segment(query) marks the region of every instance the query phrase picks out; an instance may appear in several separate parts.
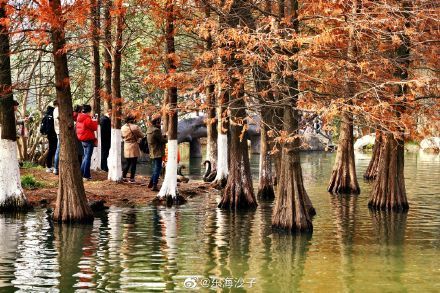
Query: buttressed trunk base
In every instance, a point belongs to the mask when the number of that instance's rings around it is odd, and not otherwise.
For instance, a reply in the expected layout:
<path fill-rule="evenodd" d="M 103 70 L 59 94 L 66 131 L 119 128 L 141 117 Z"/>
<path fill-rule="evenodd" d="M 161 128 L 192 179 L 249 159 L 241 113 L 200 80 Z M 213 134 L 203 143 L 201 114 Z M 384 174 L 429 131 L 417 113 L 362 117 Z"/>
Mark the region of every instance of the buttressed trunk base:
<path fill-rule="evenodd" d="M 308 196 L 303 184 L 303 178 L 298 151 L 283 146 L 280 173 L 278 181 L 274 213 L 272 219 L 272 227 L 276 229 L 285 230 L 293 232 L 311 232 L 313 229 L 311 218 L 315 213 L 315 211 Z"/>
<path fill-rule="evenodd" d="M 342 119 L 339 141 L 336 158 L 333 169 L 328 188 L 328 192 L 335 194 L 360 194 L 360 188 L 357 179 L 355 167 L 354 149 L 353 140 L 353 127 L 351 114 L 344 113 Z"/>
<path fill-rule="evenodd" d="M 380 159 L 377 173 L 377 177 L 374 183 L 373 188 L 368 205 L 371 209 L 392 210 L 401 212 L 409 210 L 409 207 L 406 195 L 404 176 L 404 143 L 402 139 L 395 139 L 393 135 L 389 133 L 384 135 Z"/>
<path fill-rule="evenodd" d="M 240 140 L 240 135 L 243 126 L 231 125 L 230 129 L 231 129 L 230 169 L 225 188 L 223 192 L 222 198 L 219 204 L 219 208 L 234 210 L 250 209 L 254 209 L 258 206 L 253 191 L 249 160 L 248 157 L 248 147 L 246 139 Z"/>
<path fill-rule="evenodd" d="M 379 134 L 376 134 L 375 144 L 374 144 L 372 157 L 368 166 L 364 174 L 364 179 L 367 180 L 375 180 L 377 176 L 377 173 L 380 159 L 381 155 L 382 145 L 382 136 L 379 132 Z"/>
<path fill-rule="evenodd" d="M 274 200 L 275 196 L 273 185 L 272 166 L 272 160 L 271 156 L 269 152 L 269 143 L 267 137 L 267 127 L 262 124 L 261 129 L 260 157 L 259 174 L 259 186 L 258 193 L 257 197 L 262 200 Z"/>

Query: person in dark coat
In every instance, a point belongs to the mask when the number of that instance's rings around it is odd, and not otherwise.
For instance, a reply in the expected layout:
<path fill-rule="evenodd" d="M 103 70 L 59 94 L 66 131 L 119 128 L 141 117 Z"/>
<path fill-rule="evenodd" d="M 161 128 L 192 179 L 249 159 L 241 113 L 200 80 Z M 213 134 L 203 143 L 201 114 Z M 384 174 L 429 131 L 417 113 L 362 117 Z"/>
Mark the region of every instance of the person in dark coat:
<path fill-rule="evenodd" d="M 151 120 L 152 125 L 147 129 L 147 139 L 149 147 L 150 153 L 150 158 L 153 164 L 153 168 L 152 176 L 149 183 L 148 187 L 155 191 L 159 190 L 157 186 L 162 167 L 162 158 L 165 154 L 165 146 L 167 142 L 166 136 L 162 135 L 161 128 L 161 117 L 157 117 Z"/>
<path fill-rule="evenodd" d="M 54 121 L 53 114 L 55 108 L 51 106 L 48 106 L 46 111 L 45 116 L 48 120 L 47 129 L 44 129 L 48 132 L 46 134 L 48 141 L 49 147 L 48 154 L 46 158 L 46 172 L 50 173 L 54 171 L 53 164 L 54 157 L 57 149 L 58 141 L 57 134 L 55 131 Z"/>
<path fill-rule="evenodd" d="M 111 113 L 110 109 L 105 115 L 101 116 L 100 120 L 101 144 L 101 170 L 108 172 L 108 168 L 107 161 L 109 155 L 109 151 L 111 146 L 111 121 L 110 117 Z"/>

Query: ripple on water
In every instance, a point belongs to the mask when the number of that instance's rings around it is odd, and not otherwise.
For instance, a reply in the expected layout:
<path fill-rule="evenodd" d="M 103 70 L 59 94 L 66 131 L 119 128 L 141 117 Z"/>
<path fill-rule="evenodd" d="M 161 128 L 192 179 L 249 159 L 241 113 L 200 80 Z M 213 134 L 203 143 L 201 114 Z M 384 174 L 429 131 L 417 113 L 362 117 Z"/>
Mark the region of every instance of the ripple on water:
<path fill-rule="evenodd" d="M 367 204 L 372 185 L 360 179 L 362 193 L 358 196 L 332 196 L 325 191 L 335 154 L 302 154 L 302 160 L 306 189 L 318 213 L 313 219 L 314 231 L 312 235 L 284 235 L 271 231 L 272 203 L 260 202 L 256 211 L 237 213 L 216 209 L 219 193 L 192 198 L 189 203 L 179 208 L 166 208 L 150 206 L 139 208 L 112 208 L 95 220 L 93 225 L 80 226 L 70 225 L 52 225 L 43 209 L 18 217 L 0 217 L 0 291 L 72 292 L 102 292 L 107 291 L 130 292 L 172 291 L 182 289 L 185 278 L 194 277 L 200 281 L 209 278 L 243 278 L 245 283 L 256 277 L 252 290 L 245 287 L 250 292 L 289 292 L 295 289 L 308 292 L 329 292 L 363 291 L 368 283 L 370 291 L 409 291 L 434 292 L 440 287 L 440 271 L 438 264 L 440 243 L 440 162 L 433 157 L 407 154 L 405 164 L 406 187 L 411 208 L 407 214 L 401 214 L 369 211 Z M 357 173 L 361 177 L 369 161 L 369 155 L 356 155 Z M 253 171 L 259 167 L 253 156 Z"/>

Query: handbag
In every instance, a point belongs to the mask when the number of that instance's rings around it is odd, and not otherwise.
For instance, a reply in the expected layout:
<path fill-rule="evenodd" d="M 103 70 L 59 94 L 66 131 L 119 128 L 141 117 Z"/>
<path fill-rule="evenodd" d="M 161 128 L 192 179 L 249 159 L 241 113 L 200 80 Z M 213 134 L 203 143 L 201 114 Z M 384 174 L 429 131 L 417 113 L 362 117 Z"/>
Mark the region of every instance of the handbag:
<path fill-rule="evenodd" d="M 146 154 L 149 154 L 149 149 L 148 144 L 147 137 L 142 137 L 140 141 L 137 141 L 138 144 L 141 151 Z M 133 132 L 129 124 L 127 123 L 128 128 L 129 126 L 130 131 L 135 138 L 136 138 L 136 136 Z"/>

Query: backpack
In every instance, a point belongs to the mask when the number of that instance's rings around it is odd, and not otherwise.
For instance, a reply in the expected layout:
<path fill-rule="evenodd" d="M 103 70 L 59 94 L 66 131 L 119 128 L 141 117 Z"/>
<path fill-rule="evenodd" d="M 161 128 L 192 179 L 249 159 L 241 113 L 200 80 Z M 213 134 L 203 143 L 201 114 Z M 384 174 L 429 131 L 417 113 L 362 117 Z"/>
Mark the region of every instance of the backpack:
<path fill-rule="evenodd" d="M 40 133 L 44 135 L 47 135 L 55 132 L 53 116 L 46 114 L 43 118 L 40 127 Z"/>
<path fill-rule="evenodd" d="M 149 148 L 147 138 L 148 137 L 144 137 L 144 139 L 143 137 L 139 143 L 139 147 L 142 152 L 146 154 L 149 154 Z"/>

